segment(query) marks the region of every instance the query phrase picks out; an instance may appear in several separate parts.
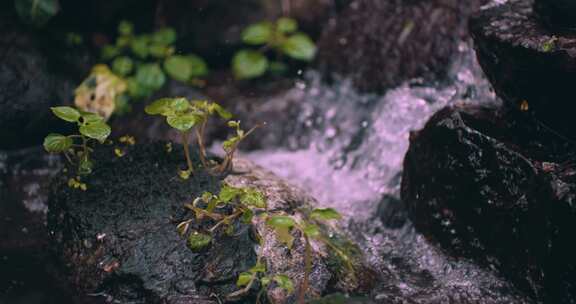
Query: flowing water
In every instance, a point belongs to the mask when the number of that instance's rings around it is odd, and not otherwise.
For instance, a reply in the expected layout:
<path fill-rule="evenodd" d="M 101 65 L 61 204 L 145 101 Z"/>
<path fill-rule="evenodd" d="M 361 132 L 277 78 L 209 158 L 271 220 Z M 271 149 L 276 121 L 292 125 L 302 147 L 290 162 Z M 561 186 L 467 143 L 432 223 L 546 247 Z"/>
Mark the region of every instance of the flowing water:
<path fill-rule="evenodd" d="M 467 43 L 462 43 L 447 79 L 436 83 L 424 83 L 417 79 L 389 91 L 383 96 L 357 93 L 346 80 L 329 85 L 322 82 L 316 74 L 310 74 L 291 91 L 275 100 L 268 101 L 281 103 L 288 98 L 300 100 L 300 116 L 289 127 L 293 132 L 291 136 L 282 139 L 278 147 L 251 152 L 243 155 L 309 191 L 322 206 L 335 208 L 345 216 L 347 232 L 362 246 L 373 266 L 381 273 L 383 282 L 371 297 L 379 302 L 388 303 L 522 303 L 529 302 L 490 270 L 483 270 L 468 261 L 449 259 L 416 233 L 401 211 L 399 196 L 403 158 L 408 148 L 410 132 L 421 128 L 430 116 L 442 107 L 456 103 L 491 103 L 498 102 L 475 59 L 474 52 Z"/>

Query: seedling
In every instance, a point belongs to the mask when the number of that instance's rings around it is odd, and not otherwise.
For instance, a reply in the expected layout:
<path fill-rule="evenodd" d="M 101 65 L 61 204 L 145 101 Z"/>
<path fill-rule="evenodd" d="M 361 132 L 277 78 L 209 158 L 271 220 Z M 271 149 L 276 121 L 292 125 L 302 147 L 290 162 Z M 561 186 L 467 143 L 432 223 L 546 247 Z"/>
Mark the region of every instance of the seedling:
<path fill-rule="evenodd" d="M 309 287 L 309 277 L 312 266 L 312 248 L 311 239 L 321 241 L 343 261 L 346 268 L 353 273 L 354 269 L 352 262 L 346 250 L 333 243 L 326 234 L 322 226 L 328 221 L 342 218 L 333 208 L 320 208 L 307 212 L 303 212 L 303 217 L 298 217 L 268 210 L 265 196 L 257 190 L 250 188 L 237 188 L 224 183 L 218 195 L 206 192 L 185 207 L 193 212 L 195 217 L 180 223 L 177 227 L 178 232 L 185 237 L 193 223 L 199 224 L 205 221 L 215 222 L 212 226 L 202 231 L 195 230 L 190 233 L 187 239 L 188 247 L 194 251 L 200 251 L 211 244 L 214 234 L 220 229 L 229 234 L 234 233 L 234 224 L 239 221 L 245 224 L 250 224 L 256 215 L 274 230 L 277 239 L 291 250 L 294 242 L 293 232 L 299 233 L 305 239 L 305 274 L 301 285 L 298 303 L 304 303 L 306 291 Z M 290 293 L 294 292 L 294 284 L 290 278 L 283 274 L 271 274 L 267 271 L 262 255 L 266 236 L 257 235 L 260 245 L 256 265 L 238 276 L 237 285 L 240 289 L 228 295 L 227 299 L 233 300 L 249 292 L 255 284 L 259 284 L 261 288 L 258 294 L 257 304 L 268 286 L 272 283 Z"/>
<path fill-rule="evenodd" d="M 181 82 L 193 85 L 202 85 L 200 78 L 208 73 L 207 65 L 202 58 L 194 54 L 176 54 L 176 49 L 174 45 L 177 39 L 177 35 L 174 29 L 167 27 L 162 28 L 152 33 L 135 35 L 133 23 L 122 21 L 118 27 L 118 35 L 114 44 L 105 45 L 101 50 L 101 58 L 110 68 L 113 73 L 125 82 L 126 90 L 114 96 L 114 112 L 120 114 L 130 110 L 130 102 L 145 99 L 164 86 L 168 77 Z"/>
<path fill-rule="evenodd" d="M 314 57 L 316 53 L 316 46 L 309 36 L 303 33 L 298 31 L 298 25 L 296 20 L 289 18 L 283 17 L 274 22 L 261 22 L 250 25 L 242 32 L 242 41 L 247 44 L 253 46 L 259 46 L 258 50 L 250 49 L 244 49 L 237 52 L 233 59 L 232 64 L 233 71 L 237 79 L 247 79 L 260 77 L 268 71 L 276 73 L 281 73 L 287 70 L 287 65 L 280 60 L 284 54 L 293 59 L 303 61 L 311 61 Z M 271 62 L 265 54 L 269 50 L 273 50 L 276 54 L 276 60 Z"/>
<path fill-rule="evenodd" d="M 111 128 L 104 122 L 103 118 L 96 114 L 77 110 L 71 107 L 63 106 L 51 108 L 52 112 L 59 118 L 70 123 L 77 123 L 79 134 L 75 134 L 66 136 L 61 134 L 51 133 L 44 139 L 44 147 L 47 152 L 54 153 L 62 153 L 71 165 L 76 161 L 77 171 L 78 175 L 86 175 L 91 173 L 93 168 L 93 164 L 89 156 L 93 150 L 89 145 L 95 141 L 102 144 L 107 139 L 111 132 Z"/>
<path fill-rule="evenodd" d="M 212 102 L 195 100 L 190 101 L 182 97 L 177 98 L 162 98 L 157 100 L 145 108 L 146 113 L 152 115 L 161 115 L 166 117 L 166 122 L 172 127 L 179 131 L 183 143 L 187 166 L 187 170 L 182 170 L 179 174 L 183 179 L 187 179 L 194 170 L 190 155 L 189 144 L 189 138 L 193 130 L 195 130 L 198 144 L 201 163 L 208 172 L 215 175 L 220 175 L 224 174 L 230 170 L 232 165 L 232 159 L 239 143 L 256 129 L 259 125 L 247 131 L 243 131 L 240 127 L 240 123 L 236 121 L 229 121 L 228 125 L 235 129 L 236 135 L 224 142 L 223 147 L 226 154 L 221 164 L 219 164 L 207 159 L 206 148 L 204 142 L 204 135 L 206 127 L 210 117 L 217 114 L 221 119 L 229 120 L 233 115 L 216 103 Z"/>

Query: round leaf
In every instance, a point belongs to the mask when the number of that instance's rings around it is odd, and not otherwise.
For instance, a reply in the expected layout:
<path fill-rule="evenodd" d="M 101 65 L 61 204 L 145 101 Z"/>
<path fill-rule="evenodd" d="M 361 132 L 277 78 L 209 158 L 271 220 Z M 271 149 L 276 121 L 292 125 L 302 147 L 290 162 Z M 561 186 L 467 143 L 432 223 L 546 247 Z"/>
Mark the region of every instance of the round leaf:
<path fill-rule="evenodd" d="M 109 60 L 119 55 L 120 54 L 120 50 L 118 47 L 111 45 L 105 45 L 101 50 L 101 56 L 103 60 Z"/>
<path fill-rule="evenodd" d="M 194 232 L 190 234 L 190 235 L 187 242 L 188 247 L 194 252 L 197 252 L 203 249 L 209 245 L 212 239 L 210 235 L 202 233 Z"/>
<path fill-rule="evenodd" d="M 170 107 L 175 111 L 178 112 L 182 112 L 187 110 L 191 107 L 190 103 L 187 99 L 182 97 L 177 97 L 179 98 L 173 98 L 170 103 Z"/>
<path fill-rule="evenodd" d="M 308 237 L 312 238 L 316 238 L 320 236 L 321 234 L 319 229 L 318 226 L 310 224 L 304 227 L 303 231 Z"/>
<path fill-rule="evenodd" d="M 59 9 L 59 5 L 58 0 L 15 0 L 15 5 L 16 11 L 20 18 L 27 23 L 32 24 L 36 26 L 41 26 L 45 24 L 55 15 L 56 15 Z"/>
<path fill-rule="evenodd" d="M 251 206 L 258 208 L 265 208 L 267 207 L 266 200 L 263 194 L 260 192 L 256 190 L 252 189 L 246 189 L 241 198 L 242 203 L 246 205 Z"/>
<path fill-rule="evenodd" d="M 133 61 L 129 57 L 123 56 L 115 59 L 112 63 L 112 68 L 113 72 L 121 76 L 125 76 L 131 73 L 133 68 Z"/>
<path fill-rule="evenodd" d="M 251 280 L 253 275 L 251 273 L 247 272 L 242 272 L 238 277 L 236 284 L 238 287 L 242 287 L 248 285 Z"/>
<path fill-rule="evenodd" d="M 268 225 L 277 228 L 289 228 L 294 226 L 295 222 L 292 217 L 288 216 L 284 216 L 276 215 L 278 216 L 273 216 L 268 219 L 267 222 Z"/>
<path fill-rule="evenodd" d="M 145 108 L 145 112 L 150 115 L 156 115 L 163 114 L 169 110 L 172 102 L 172 98 L 162 98 L 155 101 L 151 104 L 146 106 Z"/>
<path fill-rule="evenodd" d="M 72 146 L 73 142 L 71 138 L 58 134 L 52 133 L 51 132 L 44 140 L 43 146 L 47 152 L 55 153 L 58 152 L 63 152 L 67 150 Z"/>
<path fill-rule="evenodd" d="M 70 122 L 77 122 L 81 116 L 80 112 L 75 109 L 71 107 L 64 106 L 61 106 L 57 107 L 52 107 L 51 109 L 54 114 L 61 119 Z"/>
<path fill-rule="evenodd" d="M 312 41 L 306 34 L 299 33 L 290 37 L 283 43 L 281 47 L 284 53 L 293 58 L 298 60 L 309 61 L 313 59 L 316 53 L 316 47 Z"/>
<path fill-rule="evenodd" d="M 322 220 L 334 220 L 341 219 L 341 215 L 335 210 L 332 208 L 316 208 L 318 209 L 314 209 L 310 215 L 311 219 Z"/>
<path fill-rule="evenodd" d="M 291 18 L 283 17 L 277 20 L 277 27 L 278 31 L 289 34 L 295 32 L 298 28 L 298 26 L 297 21 Z"/>
<path fill-rule="evenodd" d="M 148 50 L 150 55 L 151 55 L 156 58 L 163 58 L 167 56 L 170 52 L 168 47 L 162 44 L 154 43 L 150 45 Z"/>
<path fill-rule="evenodd" d="M 294 288 L 294 286 L 293 282 L 288 276 L 281 274 L 273 276 L 273 279 L 278 285 L 281 288 L 285 290 L 289 293 L 293 292 Z"/>
<path fill-rule="evenodd" d="M 198 56 L 193 54 L 190 54 L 185 56 L 185 57 L 190 63 L 192 67 L 192 77 L 198 77 L 206 75 L 208 72 L 208 68 L 206 63 L 202 58 Z"/>
<path fill-rule="evenodd" d="M 168 58 L 164 62 L 164 68 L 167 74 L 172 78 L 176 80 L 184 82 L 189 80 L 192 77 L 193 69 L 192 63 L 184 56 L 175 55 Z"/>
<path fill-rule="evenodd" d="M 273 25 L 269 22 L 261 22 L 259 23 L 253 24 L 245 28 L 241 35 L 242 41 L 248 44 L 254 45 L 258 45 L 265 44 L 270 41 L 273 36 Z"/>
<path fill-rule="evenodd" d="M 80 126 L 79 130 L 81 134 L 90 138 L 95 139 L 102 142 L 109 136 L 111 132 L 111 128 L 105 123 L 101 121 L 96 121 L 88 123 Z"/>
<path fill-rule="evenodd" d="M 178 130 L 183 132 L 188 130 L 192 128 L 196 123 L 197 121 L 197 117 L 193 115 L 189 114 L 184 114 L 186 115 L 172 115 L 167 117 L 167 123 L 172 127 Z"/>
<path fill-rule="evenodd" d="M 125 21 L 121 21 L 118 27 L 118 33 L 121 35 L 130 35 L 133 33 L 133 29 L 134 27 L 132 23 L 124 20 Z"/>
<path fill-rule="evenodd" d="M 145 36 L 139 36 L 133 40 L 131 44 L 131 48 L 132 52 L 140 58 L 145 59 L 148 55 L 149 52 L 148 47 L 148 38 Z"/>
<path fill-rule="evenodd" d="M 153 90 L 157 90 L 161 88 L 164 84 L 166 80 L 165 76 L 163 72 L 158 64 L 144 64 L 139 67 L 136 73 L 136 79 L 143 87 L 149 88 Z"/>
<path fill-rule="evenodd" d="M 152 37 L 152 41 L 156 43 L 161 44 L 166 46 L 172 44 L 176 41 L 177 36 L 175 30 L 171 28 L 167 27 L 159 30 L 154 33 Z"/>
<path fill-rule="evenodd" d="M 264 74 L 268 68 L 268 59 L 262 54 L 258 52 L 249 50 L 242 50 L 235 55 L 233 59 L 233 69 L 235 76 L 239 79 L 244 79 L 255 78 L 260 76 Z"/>

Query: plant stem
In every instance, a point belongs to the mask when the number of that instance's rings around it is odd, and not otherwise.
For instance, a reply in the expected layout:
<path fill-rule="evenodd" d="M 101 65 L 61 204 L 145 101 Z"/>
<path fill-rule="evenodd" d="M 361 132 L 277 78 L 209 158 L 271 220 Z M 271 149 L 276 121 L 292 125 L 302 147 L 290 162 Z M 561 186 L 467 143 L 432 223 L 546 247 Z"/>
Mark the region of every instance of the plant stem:
<path fill-rule="evenodd" d="M 207 170 L 209 166 L 209 165 L 206 158 L 206 152 L 205 145 L 203 139 L 207 122 L 207 117 L 202 123 L 199 128 L 196 129 L 197 142 L 198 142 L 200 154 L 200 159 L 203 165 Z"/>
<path fill-rule="evenodd" d="M 305 304 L 305 297 L 309 284 L 309 276 L 311 271 L 312 263 L 312 258 L 311 247 L 309 239 L 307 235 L 302 231 L 303 236 L 304 234 L 305 244 L 305 262 L 304 277 L 301 286 L 300 295 L 299 293 L 298 303 L 301 304 Z"/>
<path fill-rule="evenodd" d="M 184 149 L 186 160 L 188 168 L 188 170 L 191 174 L 193 171 L 193 165 L 190 156 L 189 148 L 189 144 L 188 140 L 189 134 L 186 132 L 181 132 Z"/>
<path fill-rule="evenodd" d="M 217 223 L 213 227 L 208 230 L 211 232 L 212 232 L 217 228 L 223 224 L 235 218 L 241 214 L 242 214 L 242 210 L 238 211 L 229 216 L 226 217 Z"/>

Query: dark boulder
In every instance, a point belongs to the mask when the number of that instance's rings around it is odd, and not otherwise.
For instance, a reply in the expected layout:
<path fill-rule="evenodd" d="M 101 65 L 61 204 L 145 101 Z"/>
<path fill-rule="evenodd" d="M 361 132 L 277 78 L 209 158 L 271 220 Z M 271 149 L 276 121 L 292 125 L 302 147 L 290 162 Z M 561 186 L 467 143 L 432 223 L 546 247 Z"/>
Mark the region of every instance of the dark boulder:
<path fill-rule="evenodd" d="M 408 214 L 418 231 L 438 244 L 451 255 L 473 259 L 487 267 L 496 269 L 534 299 L 548 303 L 575 303 L 576 299 L 576 249 L 573 245 L 576 226 L 576 167 L 570 159 L 575 147 L 525 116 L 495 108 L 485 108 L 477 106 L 455 106 L 446 108 L 435 114 L 421 131 L 412 134 L 410 147 L 405 159 L 402 186 L 402 197 L 408 209 Z"/>
<path fill-rule="evenodd" d="M 569 0 L 534 0 L 535 4 L 534 8 L 541 20 L 547 24 L 552 30 L 563 30 L 576 29 L 576 2 Z"/>
<path fill-rule="evenodd" d="M 431 77 L 445 75 L 458 44 L 467 34 L 467 20 L 469 15 L 478 8 L 483 1 L 479 0 L 468 1 L 448 0 L 419 1 L 391 0 L 387 1 L 377 0 L 355 0 L 348 3 L 346 7 L 324 30 L 319 43 L 318 65 L 327 75 L 338 75 L 351 78 L 356 87 L 364 91 L 381 91 L 400 84 L 407 80 L 418 77 Z"/>
<path fill-rule="evenodd" d="M 576 77 L 576 39 L 573 35 L 563 34 L 550 30 L 533 15 L 532 0 L 514 0 L 482 11 L 470 21 L 470 27 L 479 61 L 498 94 L 509 108 L 527 110 L 542 123 L 573 139 L 574 121 L 572 113 L 576 110 L 576 105 L 570 101 L 574 98 L 573 81 Z"/>
<path fill-rule="evenodd" d="M 178 167 L 183 165 L 182 147 L 174 145 L 174 151 L 168 153 L 164 144 L 136 145 L 122 158 L 116 158 L 110 148 L 100 149 L 95 156 L 95 172 L 86 178 L 87 191 L 74 190 L 66 185 L 66 177 L 56 184 L 49 202 L 49 229 L 54 232 L 52 240 L 57 255 L 69 272 L 71 284 L 82 294 L 101 294 L 121 303 L 217 303 L 228 294 L 238 289 L 235 284 L 239 273 L 255 265 L 257 253 L 253 230 L 263 237 L 263 259 L 267 265 L 267 269 L 276 273 L 285 273 L 298 284 L 304 270 L 302 238 L 297 236 L 292 250 L 286 250 L 264 224 L 264 220 L 255 217 L 251 225 L 237 224 L 233 236 L 218 232 L 209 248 L 202 252 L 192 252 L 175 228 L 178 223 L 193 217 L 182 205 L 191 202 L 205 191 L 218 192 L 220 180 L 198 172 L 186 182 L 176 176 Z M 225 178 L 231 185 L 257 187 L 267 197 L 269 210 L 292 213 L 298 208 L 314 203 L 311 198 L 269 173 L 247 162 L 237 161 L 234 168 L 238 173 Z M 325 259 L 325 247 L 313 259 L 309 296 L 315 297 L 330 289 L 349 291 L 359 286 L 349 282 Z M 296 300 L 293 294 L 289 296 L 272 286 L 268 291 L 268 297 L 279 303 L 290 303 Z M 249 293 L 241 302 L 253 304 L 255 294 Z M 196 230 L 204 225 L 195 221 L 191 223 Z M 369 272 L 362 272 L 362 278 Z M 359 282 L 370 282 L 366 279 Z"/>

